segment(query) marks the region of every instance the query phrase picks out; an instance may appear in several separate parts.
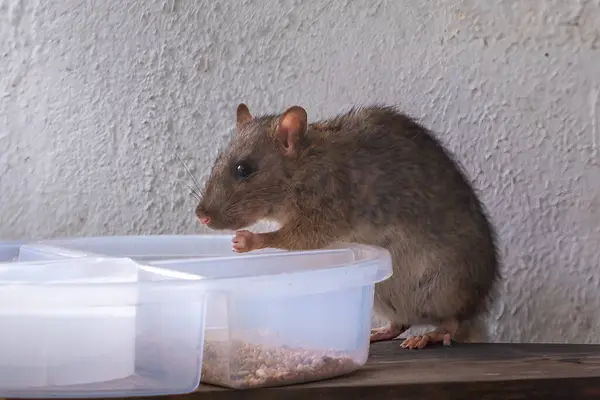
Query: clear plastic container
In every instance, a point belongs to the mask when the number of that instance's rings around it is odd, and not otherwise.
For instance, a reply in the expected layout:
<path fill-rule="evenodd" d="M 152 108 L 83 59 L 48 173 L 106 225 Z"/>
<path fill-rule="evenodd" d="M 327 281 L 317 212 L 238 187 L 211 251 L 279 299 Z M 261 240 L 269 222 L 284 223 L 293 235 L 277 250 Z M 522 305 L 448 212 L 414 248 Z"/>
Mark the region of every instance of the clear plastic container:
<path fill-rule="evenodd" d="M 128 395 L 154 395 L 192 392 L 198 385 L 201 366 L 205 308 L 207 296 L 199 276 L 139 264 L 127 258 L 78 258 L 49 261 L 0 263 L 0 397 L 108 397 Z M 193 319 L 178 310 L 194 311 Z"/>
<path fill-rule="evenodd" d="M 145 265 L 201 277 L 209 293 L 201 381 L 231 388 L 247 388 L 275 386 L 325 379 L 349 373 L 364 365 L 368 355 L 374 286 L 391 275 L 391 258 L 386 250 L 367 246 L 339 244 L 328 249 L 308 252 L 289 252 L 270 250 L 240 254 L 231 251 L 231 235 L 191 235 L 183 236 L 103 237 L 53 240 L 30 244 L 21 248 L 21 254 L 42 254 L 47 257 L 69 254 L 129 257 Z M 191 318 L 199 312 L 183 304 L 179 311 Z"/>
<path fill-rule="evenodd" d="M 391 276 L 391 260 L 388 252 L 370 247 L 353 245 L 348 248 L 333 249 L 307 253 L 295 252 L 206 259 L 167 261 L 154 261 L 154 265 L 183 272 L 198 274 L 207 278 L 210 292 L 207 314 L 201 382 L 237 389 L 276 386 L 320 380 L 351 373 L 366 363 L 368 355 L 374 288 L 374 284 Z"/>

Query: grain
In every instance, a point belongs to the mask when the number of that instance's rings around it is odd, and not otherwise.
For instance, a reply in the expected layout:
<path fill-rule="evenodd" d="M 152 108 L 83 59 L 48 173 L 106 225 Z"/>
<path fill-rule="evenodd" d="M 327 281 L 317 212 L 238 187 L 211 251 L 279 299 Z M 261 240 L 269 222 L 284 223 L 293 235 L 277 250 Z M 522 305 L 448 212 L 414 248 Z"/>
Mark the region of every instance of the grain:
<path fill-rule="evenodd" d="M 352 358 L 342 354 L 325 351 L 319 351 L 281 347 L 270 347 L 238 341 L 228 342 L 216 342 L 206 341 L 204 347 L 204 352 L 201 382 L 222 386 L 241 389 L 271 386 L 277 386 L 326 379 L 345 374 L 356 370 L 359 366 Z"/>

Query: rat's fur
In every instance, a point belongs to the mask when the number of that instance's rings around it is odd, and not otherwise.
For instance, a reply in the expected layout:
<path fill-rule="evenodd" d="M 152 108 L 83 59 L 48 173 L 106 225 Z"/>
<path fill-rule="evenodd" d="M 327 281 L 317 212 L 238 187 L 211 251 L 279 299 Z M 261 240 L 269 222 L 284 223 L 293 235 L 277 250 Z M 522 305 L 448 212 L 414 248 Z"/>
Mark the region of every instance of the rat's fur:
<path fill-rule="evenodd" d="M 281 230 L 264 235 L 264 247 L 300 250 L 323 248 L 335 241 L 356 242 L 384 247 L 391 253 L 393 261 L 393 277 L 375 286 L 375 311 L 403 329 L 415 324 L 442 324 L 455 320 L 459 327 L 453 338 L 460 341 L 485 340 L 480 317 L 488 310 L 499 271 L 495 233 L 477 196 L 458 164 L 428 130 L 412 119 L 390 107 L 375 106 L 352 110 L 329 120 L 312 123 L 298 138 L 293 154 L 285 153 L 276 133 L 281 116 L 271 115 L 254 118 L 238 118 L 237 134 L 215 163 L 196 213 L 210 218 L 209 226 L 215 229 L 240 229 L 263 219 L 275 220 L 282 225 Z M 239 181 L 233 174 L 235 164 L 244 159 L 257 170 L 249 179 Z"/>

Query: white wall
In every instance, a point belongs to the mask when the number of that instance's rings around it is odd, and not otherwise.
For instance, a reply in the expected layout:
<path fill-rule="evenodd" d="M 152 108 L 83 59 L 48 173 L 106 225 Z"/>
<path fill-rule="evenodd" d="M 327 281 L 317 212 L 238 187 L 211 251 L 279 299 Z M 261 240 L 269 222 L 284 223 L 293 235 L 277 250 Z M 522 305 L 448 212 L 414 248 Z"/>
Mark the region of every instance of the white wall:
<path fill-rule="evenodd" d="M 356 105 L 380 102 L 396 103 L 438 131 L 450 148 L 458 154 L 483 194 L 501 236 L 505 267 L 505 293 L 494 318 L 493 327 L 497 340 L 600 342 L 600 155 L 600 0 L 549 0 L 505 1 L 472 0 L 404 1 L 316 1 L 52 0 L 0 0 L 0 237 L 7 239 L 96 234 L 202 232 L 192 216 L 193 201 L 177 183 L 184 174 L 175 154 L 189 160 L 200 178 L 205 177 L 216 148 L 232 125 L 235 105 L 244 100 L 253 113 L 277 111 L 296 103 L 306 106 L 311 118 L 326 117 Z"/>

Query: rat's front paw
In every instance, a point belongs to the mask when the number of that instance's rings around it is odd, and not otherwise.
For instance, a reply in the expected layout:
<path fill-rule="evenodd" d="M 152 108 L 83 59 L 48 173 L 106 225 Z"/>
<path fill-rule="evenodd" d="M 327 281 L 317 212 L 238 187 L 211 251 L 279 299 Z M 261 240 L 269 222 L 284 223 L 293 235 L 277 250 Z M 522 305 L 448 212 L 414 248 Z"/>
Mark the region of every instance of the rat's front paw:
<path fill-rule="evenodd" d="M 248 252 L 255 249 L 257 235 L 249 231 L 245 230 L 241 230 L 236 232 L 232 240 L 233 250 L 234 251 L 239 253 Z"/>

